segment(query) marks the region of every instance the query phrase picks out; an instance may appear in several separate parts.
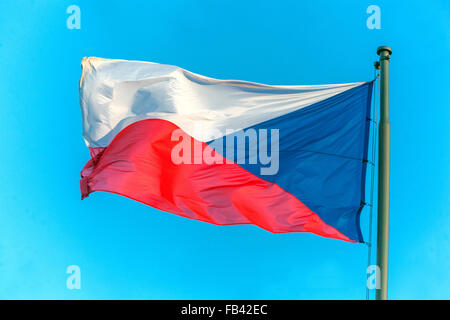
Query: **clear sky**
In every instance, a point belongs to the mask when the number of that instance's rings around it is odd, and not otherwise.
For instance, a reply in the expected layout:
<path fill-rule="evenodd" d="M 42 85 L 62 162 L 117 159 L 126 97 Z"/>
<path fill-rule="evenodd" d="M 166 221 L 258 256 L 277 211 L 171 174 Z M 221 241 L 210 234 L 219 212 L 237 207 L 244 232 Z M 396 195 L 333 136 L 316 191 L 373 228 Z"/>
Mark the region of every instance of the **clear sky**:
<path fill-rule="evenodd" d="M 25 1 L 0 1 L 0 298 L 37 299 L 304 299 L 365 299 L 367 247 L 304 233 L 272 234 L 254 226 L 216 226 L 165 213 L 118 195 L 98 192 L 80 201 L 79 172 L 90 156 L 81 135 L 81 118 L 78 97 L 81 58 L 88 56 L 140 60 L 171 64 L 214 78 L 246 80 L 271 84 L 317 84 L 367 81 L 373 79 L 377 45 L 392 46 L 390 97 L 392 135 L 389 298 L 450 298 L 450 183 L 450 120 L 450 31 L 450 1 L 444 1 L 234 1 Z M 66 289 L 66 267 L 77 264 L 81 269 L 81 290 Z M 81 29 L 68 30 L 66 8 L 73 3 L 81 8 Z M 381 8 L 381 29 L 368 30 L 366 8 L 374 3 Z M 363 234 L 367 238 L 368 209 L 362 215 Z"/>

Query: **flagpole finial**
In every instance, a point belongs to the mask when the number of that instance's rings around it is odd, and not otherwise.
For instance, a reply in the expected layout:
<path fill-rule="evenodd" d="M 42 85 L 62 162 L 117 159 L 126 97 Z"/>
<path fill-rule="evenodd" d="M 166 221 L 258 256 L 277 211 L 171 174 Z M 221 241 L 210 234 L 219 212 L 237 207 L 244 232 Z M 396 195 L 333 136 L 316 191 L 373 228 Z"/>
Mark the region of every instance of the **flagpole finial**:
<path fill-rule="evenodd" d="M 381 46 L 377 48 L 377 55 L 381 56 L 382 52 L 387 51 L 387 57 L 389 58 L 392 53 L 392 49 L 388 46 Z"/>

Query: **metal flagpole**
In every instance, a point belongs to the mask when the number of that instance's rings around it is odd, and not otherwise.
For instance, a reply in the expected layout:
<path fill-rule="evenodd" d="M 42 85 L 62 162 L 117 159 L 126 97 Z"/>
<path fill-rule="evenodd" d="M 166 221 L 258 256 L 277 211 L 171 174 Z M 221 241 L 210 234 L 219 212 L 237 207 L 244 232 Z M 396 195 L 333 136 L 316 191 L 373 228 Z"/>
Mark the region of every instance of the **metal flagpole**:
<path fill-rule="evenodd" d="M 379 150 L 378 161 L 379 165 L 378 176 L 378 209 L 377 232 L 377 265 L 379 268 L 379 277 L 380 281 L 377 280 L 376 300 L 387 300 L 388 270 L 388 252 L 389 230 L 389 188 L 390 166 L 390 134 L 389 111 L 389 62 L 392 49 L 386 46 L 382 46 L 377 49 L 377 53 L 380 57 L 380 110 L 379 133 Z"/>

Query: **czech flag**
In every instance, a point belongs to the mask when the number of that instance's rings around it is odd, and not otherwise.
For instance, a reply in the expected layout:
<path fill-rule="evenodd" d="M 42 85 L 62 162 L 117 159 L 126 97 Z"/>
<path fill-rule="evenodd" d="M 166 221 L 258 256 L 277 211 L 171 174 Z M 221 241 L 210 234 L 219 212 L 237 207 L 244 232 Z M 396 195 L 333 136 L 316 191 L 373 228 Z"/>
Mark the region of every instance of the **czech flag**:
<path fill-rule="evenodd" d="M 366 82 L 324 85 L 289 86 L 267 85 L 242 81 L 213 79 L 193 73 L 175 66 L 145 62 L 92 58 L 83 58 L 80 94 L 84 138 L 92 157 L 83 168 L 80 182 L 82 199 L 95 191 L 112 192 L 181 216 L 219 225 L 253 224 L 274 233 L 309 232 L 326 237 L 355 242 L 363 242 L 359 220 L 364 201 L 370 117 L 372 82 Z"/>

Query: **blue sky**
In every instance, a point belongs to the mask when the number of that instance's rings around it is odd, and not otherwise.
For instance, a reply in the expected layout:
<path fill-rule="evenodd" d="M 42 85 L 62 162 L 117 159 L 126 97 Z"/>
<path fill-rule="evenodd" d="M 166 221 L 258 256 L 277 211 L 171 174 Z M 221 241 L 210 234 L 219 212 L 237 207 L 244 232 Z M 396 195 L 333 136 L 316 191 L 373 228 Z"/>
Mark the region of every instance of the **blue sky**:
<path fill-rule="evenodd" d="M 81 59 L 85 56 L 142 60 L 178 65 L 191 71 L 215 78 L 240 79 L 271 84 L 322 84 L 372 80 L 377 46 L 388 45 L 393 48 L 390 79 L 391 133 L 391 214 L 389 296 L 394 299 L 450 298 L 450 214 L 450 176 L 449 101 L 450 3 L 445 1 L 311 1 L 57 1 L 13 1 L 0 2 L 0 148 L 0 298 L 35 299 L 364 299 L 367 247 L 307 234 L 272 234 L 253 226 L 216 226 L 161 212 L 123 197 L 100 192 L 80 201 L 79 172 L 90 156 L 82 138 L 78 90 Z M 68 30 L 66 8 L 73 3 L 81 8 L 81 30 Z M 366 8 L 373 3 L 381 8 L 381 30 L 368 30 Z M 66 269 L 70 264 L 81 267 L 81 290 L 68 290 Z M 362 218 L 363 233 L 367 237 L 368 210 L 364 210 Z"/>

